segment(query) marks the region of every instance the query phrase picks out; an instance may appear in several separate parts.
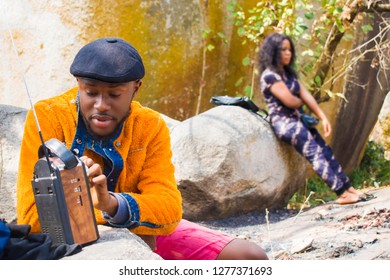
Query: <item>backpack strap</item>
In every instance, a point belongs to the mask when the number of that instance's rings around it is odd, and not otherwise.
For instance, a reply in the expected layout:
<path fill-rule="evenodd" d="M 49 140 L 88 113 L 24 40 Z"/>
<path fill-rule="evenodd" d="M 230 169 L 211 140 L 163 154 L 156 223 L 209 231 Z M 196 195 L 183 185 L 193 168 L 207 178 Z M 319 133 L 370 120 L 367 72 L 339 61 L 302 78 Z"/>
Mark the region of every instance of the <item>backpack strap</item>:
<path fill-rule="evenodd" d="M 210 103 L 214 104 L 218 106 L 220 105 L 231 106 L 238 106 L 246 109 L 258 115 L 263 119 L 268 122 L 268 116 L 269 116 L 267 111 L 263 109 L 259 109 L 259 108 L 252 100 L 245 96 L 243 97 L 220 96 L 215 96 L 210 99 Z"/>

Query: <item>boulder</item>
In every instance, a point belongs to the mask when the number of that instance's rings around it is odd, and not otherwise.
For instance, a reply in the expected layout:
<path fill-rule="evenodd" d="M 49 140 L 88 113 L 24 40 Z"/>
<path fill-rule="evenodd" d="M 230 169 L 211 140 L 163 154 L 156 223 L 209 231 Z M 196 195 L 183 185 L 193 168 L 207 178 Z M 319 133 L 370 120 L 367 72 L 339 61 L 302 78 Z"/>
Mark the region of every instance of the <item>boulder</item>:
<path fill-rule="evenodd" d="M 180 121 L 173 119 L 163 114 L 161 114 L 162 117 L 166 123 L 168 128 L 170 131 L 171 132 L 176 125 L 180 124 Z"/>
<path fill-rule="evenodd" d="M 278 140 L 269 124 L 258 115 L 240 107 L 230 106 L 219 106 L 175 125 L 171 132 L 171 138 L 173 153 L 173 162 L 176 168 L 175 175 L 180 190 L 183 196 L 183 203 L 184 217 L 190 220 L 203 220 L 218 219 L 241 214 L 257 210 L 284 208 L 292 196 L 304 184 L 306 173 L 306 160 L 298 154 L 293 147 Z"/>
<path fill-rule="evenodd" d="M 23 134 L 23 129 L 27 111 L 26 109 L 8 105 L 0 105 L 0 218 L 4 218 L 7 222 L 16 221 L 16 183 L 20 149 L 20 145 Z"/>
<path fill-rule="evenodd" d="M 83 247 L 82 251 L 76 254 L 61 259 L 63 260 L 161 260 L 162 258 L 158 255 L 152 252 L 149 246 L 138 236 L 123 228 L 116 228 L 100 225 L 99 224 L 98 229 L 100 237 L 96 242 L 90 245 Z"/>

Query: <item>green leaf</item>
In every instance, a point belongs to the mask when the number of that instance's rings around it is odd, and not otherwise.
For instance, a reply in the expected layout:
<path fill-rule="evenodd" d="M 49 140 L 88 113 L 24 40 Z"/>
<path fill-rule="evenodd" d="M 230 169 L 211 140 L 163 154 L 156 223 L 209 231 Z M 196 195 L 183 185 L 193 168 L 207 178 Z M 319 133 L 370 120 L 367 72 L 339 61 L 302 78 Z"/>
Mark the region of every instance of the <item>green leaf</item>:
<path fill-rule="evenodd" d="M 305 13 L 304 16 L 307 17 L 305 18 L 310 20 L 314 18 L 314 13 L 312 12 L 308 12 L 310 13 Z"/>
<path fill-rule="evenodd" d="M 322 81 L 320 77 L 318 76 L 316 76 L 314 80 L 317 85 L 317 86 L 321 86 L 322 85 Z"/>
<path fill-rule="evenodd" d="M 251 98 L 252 87 L 248 85 L 247 85 L 244 90 L 245 97 L 246 96 L 249 98 Z"/>
<path fill-rule="evenodd" d="M 232 3 L 228 5 L 227 6 L 227 10 L 230 11 L 234 11 L 235 9 L 236 4 L 235 1 L 232 1 Z"/>
<path fill-rule="evenodd" d="M 305 65 L 305 67 L 303 68 L 305 72 L 309 72 L 313 71 L 313 67 L 310 63 L 310 65 Z"/>
<path fill-rule="evenodd" d="M 374 29 L 373 28 L 370 24 L 366 24 L 368 25 L 362 25 L 361 27 L 362 31 L 366 34 Z"/>
<path fill-rule="evenodd" d="M 264 34 L 265 29 L 264 26 L 261 26 L 259 29 L 259 34 Z"/>
<path fill-rule="evenodd" d="M 251 59 L 249 57 L 245 57 L 242 61 L 242 64 L 245 66 L 249 65 L 251 63 Z"/>
<path fill-rule="evenodd" d="M 214 50 L 215 48 L 215 46 L 210 44 L 208 45 L 207 46 L 207 50 L 210 51 Z"/>
<path fill-rule="evenodd" d="M 223 33 L 219 32 L 217 34 L 221 39 L 225 39 L 226 37 Z"/>
<path fill-rule="evenodd" d="M 307 26 L 303 24 L 298 24 L 300 25 L 296 25 L 296 28 L 299 33 L 303 33 L 304 31 L 308 29 L 308 26 Z"/>
<path fill-rule="evenodd" d="M 278 1 L 278 5 L 283 6 L 281 7 L 286 6 L 289 4 L 288 1 L 284 0 L 282 1 Z"/>
<path fill-rule="evenodd" d="M 352 41 L 354 38 L 354 36 L 352 35 L 353 34 L 348 33 L 344 34 L 343 39 L 343 40 L 348 41 Z"/>
<path fill-rule="evenodd" d="M 236 81 L 235 86 L 237 87 L 241 85 L 243 81 L 243 77 L 241 77 Z"/>
<path fill-rule="evenodd" d="M 291 16 L 294 14 L 294 10 L 292 9 L 286 9 L 285 11 L 286 15 Z"/>
<path fill-rule="evenodd" d="M 241 27 L 239 28 L 238 28 L 237 32 L 239 36 L 244 36 L 245 34 L 245 29 Z"/>
<path fill-rule="evenodd" d="M 224 34 L 220 32 L 217 33 L 218 37 L 220 37 L 225 44 L 229 43 L 228 42 L 226 38 L 225 34 Z"/>

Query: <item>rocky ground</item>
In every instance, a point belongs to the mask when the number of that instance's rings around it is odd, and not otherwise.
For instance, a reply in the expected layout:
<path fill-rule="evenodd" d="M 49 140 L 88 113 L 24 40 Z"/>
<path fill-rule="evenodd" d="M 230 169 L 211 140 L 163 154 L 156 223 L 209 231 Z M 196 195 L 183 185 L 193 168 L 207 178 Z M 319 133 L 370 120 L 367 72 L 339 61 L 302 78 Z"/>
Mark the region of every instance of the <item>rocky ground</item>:
<path fill-rule="evenodd" d="M 249 240 L 258 244 L 265 249 L 270 259 L 281 260 L 291 259 L 298 260 L 340 259 L 353 260 L 390 260 L 390 186 L 381 188 L 364 190 L 375 197 L 371 200 L 349 205 L 339 205 L 332 202 L 300 211 L 290 210 L 279 210 L 256 212 L 239 216 L 216 221 L 204 221 L 200 224 L 223 231 L 235 236 Z"/>

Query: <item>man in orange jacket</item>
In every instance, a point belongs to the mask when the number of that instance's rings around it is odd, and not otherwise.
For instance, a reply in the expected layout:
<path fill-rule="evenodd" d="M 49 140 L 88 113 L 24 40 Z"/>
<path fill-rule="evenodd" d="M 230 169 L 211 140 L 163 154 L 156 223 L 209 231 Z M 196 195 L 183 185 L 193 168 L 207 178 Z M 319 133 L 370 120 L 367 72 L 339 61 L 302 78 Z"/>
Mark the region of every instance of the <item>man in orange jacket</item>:
<path fill-rule="evenodd" d="M 145 71 L 141 57 L 136 49 L 129 43 L 119 38 L 103 38 L 94 41 L 81 48 L 70 67 L 70 72 L 77 80 L 78 86 L 60 95 L 39 102 L 34 106 L 45 142 L 52 138 L 58 139 L 79 156 L 88 168 L 92 199 L 98 224 L 109 224 L 115 227 L 124 227 L 143 238 L 155 252 L 165 259 L 267 259 L 265 252 L 257 245 L 219 232 L 213 231 L 182 219 L 182 199 L 175 182 L 169 131 L 165 122 L 159 113 L 143 106 L 133 99 L 141 87 Z M 18 175 L 17 208 L 18 223 L 32 225 L 32 232 L 40 232 L 40 226 L 31 183 L 35 163 L 38 159 L 37 151 L 41 143 L 31 109 L 27 116 L 22 144 Z"/>

